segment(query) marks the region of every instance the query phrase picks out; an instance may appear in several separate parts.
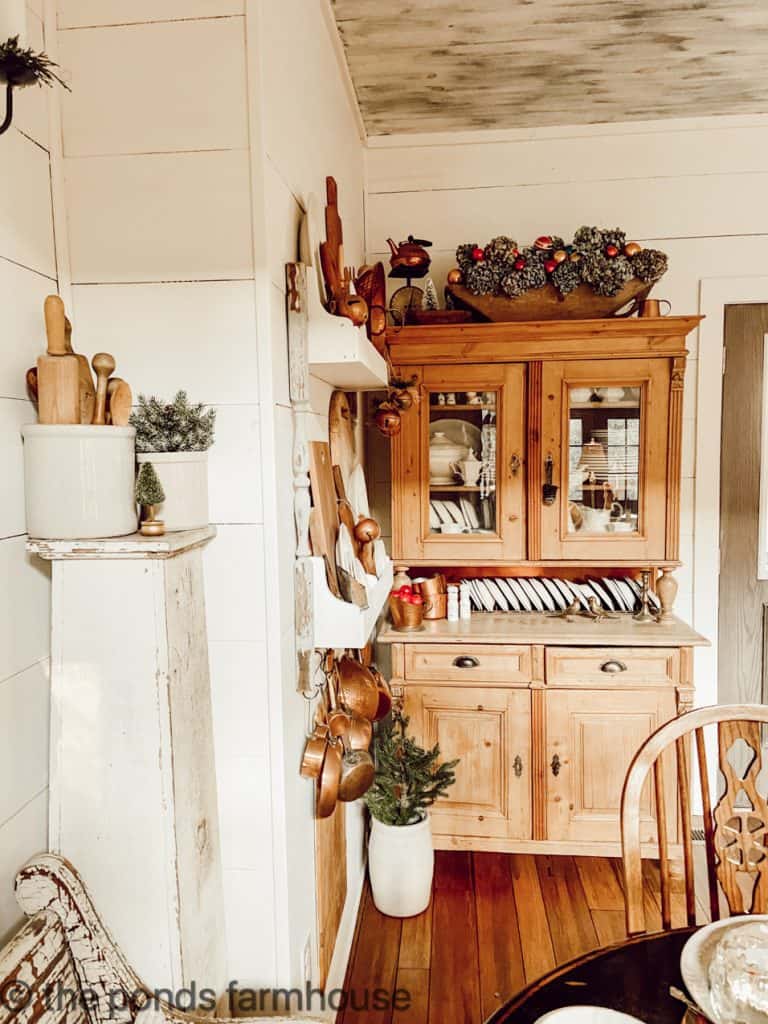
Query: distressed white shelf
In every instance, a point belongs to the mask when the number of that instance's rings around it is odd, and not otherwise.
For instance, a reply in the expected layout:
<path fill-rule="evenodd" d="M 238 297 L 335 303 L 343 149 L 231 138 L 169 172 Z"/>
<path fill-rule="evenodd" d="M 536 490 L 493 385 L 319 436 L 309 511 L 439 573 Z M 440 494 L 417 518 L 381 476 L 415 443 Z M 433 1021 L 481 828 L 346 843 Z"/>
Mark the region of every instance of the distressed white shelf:
<path fill-rule="evenodd" d="M 312 274 L 308 285 L 308 361 L 311 374 L 333 386 L 345 390 L 372 390 L 384 388 L 388 385 L 388 371 L 386 362 L 369 340 L 364 327 L 356 327 L 348 318 L 331 315 L 322 305 L 316 284 L 315 274 Z"/>
<path fill-rule="evenodd" d="M 138 532 L 128 535 L 110 538 L 65 540 L 29 538 L 26 546 L 28 551 L 46 560 L 72 559 L 127 559 L 144 558 L 157 559 L 168 558 L 204 544 L 216 536 L 216 528 L 210 525 L 201 529 L 168 533 L 162 536 L 145 536 Z"/>
<path fill-rule="evenodd" d="M 368 609 L 363 609 L 335 597 L 328 588 L 324 560 L 316 556 L 299 559 L 300 570 L 305 575 L 310 597 L 312 641 L 310 646 L 315 649 L 342 648 L 360 649 L 367 644 L 380 615 L 386 604 L 393 583 L 393 566 L 391 559 L 376 583 L 368 589 Z"/>

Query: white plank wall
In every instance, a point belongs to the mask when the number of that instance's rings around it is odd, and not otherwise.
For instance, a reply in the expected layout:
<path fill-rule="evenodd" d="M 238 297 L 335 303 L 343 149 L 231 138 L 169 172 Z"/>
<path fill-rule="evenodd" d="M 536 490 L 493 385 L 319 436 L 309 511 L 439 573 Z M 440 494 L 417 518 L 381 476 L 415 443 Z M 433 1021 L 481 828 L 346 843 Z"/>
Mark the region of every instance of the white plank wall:
<path fill-rule="evenodd" d="M 664 249 L 670 256 L 670 269 L 654 293 L 671 300 L 674 313 L 697 313 L 702 278 L 758 274 L 768 260 L 768 218 L 761 197 L 768 182 L 768 117 L 733 117 L 623 125 L 550 129 L 534 132 L 487 133 L 371 139 L 367 150 L 367 247 L 370 258 L 387 258 L 384 242 L 387 237 L 403 238 L 410 232 L 434 241 L 432 274 L 440 290 L 454 261 L 455 246 L 469 240 L 482 244 L 495 234 L 506 233 L 527 244 L 541 233 L 569 234 L 582 224 L 619 225 L 640 242 Z M 693 577 L 692 573 L 697 337 L 691 337 L 684 410 L 681 558 L 687 564 L 677 574 L 681 586 L 676 609 L 685 618 L 692 619 Z"/>
<path fill-rule="evenodd" d="M 266 655 L 264 539 L 274 522 L 265 520 L 261 470 L 260 390 L 251 217 L 251 179 L 244 4 L 219 0 L 140 2 L 133 0 L 60 0 L 58 40 L 61 64 L 71 76 L 72 92 L 63 102 L 65 203 L 72 276 L 74 340 L 79 352 L 111 351 L 134 392 L 171 396 L 180 388 L 217 410 L 216 441 L 209 455 L 211 516 L 219 534 L 205 551 L 205 581 L 230 976 L 246 984 L 276 984 L 274 863 L 271 829 L 271 756 L 266 717 L 270 680 Z"/>
<path fill-rule="evenodd" d="M 21 425 L 35 420 L 35 411 L 26 396 L 25 370 L 35 362 L 44 342 L 42 307 L 46 294 L 57 290 L 49 164 L 47 90 L 18 90 L 13 127 L 0 140 L 0 305 L 3 326 L 0 353 L 0 569 L 0 851 L 0 945 L 21 918 L 13 896 L 13 878 L 25 859 L 47 848 L 49 674 L 49 572 L 26 555 Z M 27 8 L 28 43 L 41 50 L 45 44 L 40 8 L 36 4 Z"/>

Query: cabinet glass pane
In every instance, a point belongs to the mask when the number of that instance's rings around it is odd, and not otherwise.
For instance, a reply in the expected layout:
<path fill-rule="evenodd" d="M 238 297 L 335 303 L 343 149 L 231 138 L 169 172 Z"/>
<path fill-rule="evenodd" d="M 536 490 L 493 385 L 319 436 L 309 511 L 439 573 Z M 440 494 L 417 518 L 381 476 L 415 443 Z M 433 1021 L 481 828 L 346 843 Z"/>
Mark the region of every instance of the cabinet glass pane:
<path fill-rule="evenodd" d="M 430 531 L 432 535 L 478 535 L 498 533 L 496 491 L 497 472 L 496 415 L 499 395 L 497 391 L 469 391 L 429 393 L 429 509 Z"/>
<path fill-rule="evenodd" d="M 581 534 L 633 533 L 638 532 L 641 388 L 637 386 L 581 386 L 569 388 L 568 532 Z"/>

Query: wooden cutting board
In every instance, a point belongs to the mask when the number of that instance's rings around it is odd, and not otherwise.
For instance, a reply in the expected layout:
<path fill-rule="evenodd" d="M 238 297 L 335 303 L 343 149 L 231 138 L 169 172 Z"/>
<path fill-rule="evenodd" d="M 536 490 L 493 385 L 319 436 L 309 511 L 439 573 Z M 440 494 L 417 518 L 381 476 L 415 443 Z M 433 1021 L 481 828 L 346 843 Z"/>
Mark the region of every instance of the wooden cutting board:
<path fill-rule="evenodd" d="M 356 445 L 352 412 L 347 395 L 342 391 L 336 389 L 331 396 L 329 408 L 329 431 L 330 453 L 333 466 L 339 467 L 344 488 L 344 497 L 349 497 L 349 482 L 357 460 Z"/>
<path fill-rule="evenodd" d="M 339 524 L 337 501 L 331 461 L 330 446 L 324 442 L 310 442 L 308 446 L 309 450 L 309 470 L 313 512 L 313 524 L 314 528 L 311 532 L 311 539 L 313 555 L 327 559 L 328 574 L 332 592 L 338 597 L 340 592 L 336 568 L 336 547 Z"/>

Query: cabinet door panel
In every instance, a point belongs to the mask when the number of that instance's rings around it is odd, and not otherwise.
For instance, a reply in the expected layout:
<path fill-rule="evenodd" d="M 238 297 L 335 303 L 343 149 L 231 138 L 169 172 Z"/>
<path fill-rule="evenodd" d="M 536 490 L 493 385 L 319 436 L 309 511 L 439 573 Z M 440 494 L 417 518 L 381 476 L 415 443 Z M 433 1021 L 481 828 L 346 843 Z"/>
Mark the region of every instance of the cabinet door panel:
<path fill-rule="evenodd" d="M 623 783 L 632 758 L 646 738 L 662 724 L 675 716 L 675 692 L 670 690 L 576 691 L 546 691 L 547 778 L 547 836 L 550 840 L 607 842 L 620 840 L 619 814 Z M 642 842 L 655 842 L 656 831 L 649 785 L 644 794 L 641 828 Z M 666 793 L 675 793 L 674 764 L 670 761 L 666 766 Z"/>
<path fill-rule="evenodd" d="M 461 759 L 456 771 L 456 782 L 445 799 L 438 802 L 432 812 L 434 834 L 507 838 L 529 838 L 531 825 L 530 696 L 527 690 L 510 690 L 474 687 L 470 693 L 463 693 L 455 687 L 407 685 L 405 711 L 410 718 L 410 728 L 425 747 L 439 744 L 442 760 Z"/>
<path fill-rule="evenodd" d="M 629 360 L 545 362 L 542 373 L 542 460 L 551 460 L 552 479 L 559 489 L 554 504 L 542 507 L 542 557 L 546 559 L 664 559 L 666 548 L 666 527 L 669 400 L 671 372 L 668 359 L 633 359 Z"/>

